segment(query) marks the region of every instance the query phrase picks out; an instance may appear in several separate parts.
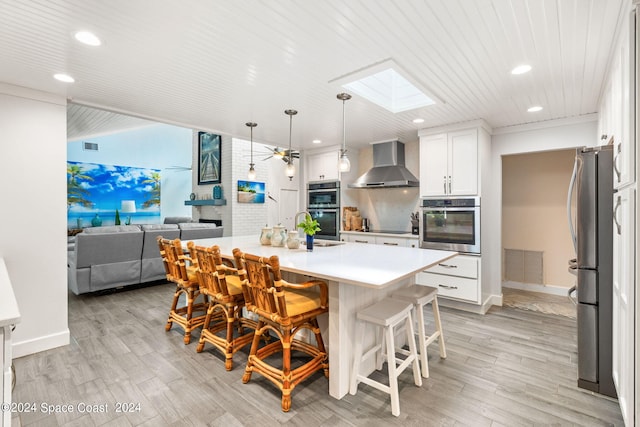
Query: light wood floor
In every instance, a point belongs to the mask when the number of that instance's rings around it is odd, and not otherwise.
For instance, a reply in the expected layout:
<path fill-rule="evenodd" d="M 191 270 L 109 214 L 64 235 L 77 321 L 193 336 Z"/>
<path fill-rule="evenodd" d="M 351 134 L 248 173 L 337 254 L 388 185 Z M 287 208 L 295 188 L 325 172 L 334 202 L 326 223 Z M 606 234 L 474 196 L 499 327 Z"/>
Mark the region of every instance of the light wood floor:
<path fill-rule="evenodd" d="M 294 389 L 292 409 L 288 414 L 280 411 L 280 395 L 273 385 L 256 374 L 248 385 L 241 382 L 244 353 L 236 353 L 234 371 L 226 372 L 222 357 L 208 346 L 203 353 L 196 354 L 197 336 L 186 347 L 176 326 L 168 333 L 163 331 L 174 286 L 164 284 L 103 295 L 69 296 L 69 324 L 72 340 L 70 345 L 14 360 L 18 380 L 14 392 L 14 402 L 35 402 L 37 410 L 14 418 L 14 425 L 35 426 L 87 426 L 98 425 L 121 426 L 207 425 L 214 426 L 381 426 L 391 425 L 414 426 L 447 425 L 489 426 L 548 425 L 623 425 L 617 401 L 588 393 L 576 387 L 576 325 L 573 319 L 512 308 L 493 308 L 484 316 L 441 308 L 448 359 L 438 359 L 436 345 L 431 346 L 430 363 L 431 377 L 419 388 L 414 386 L 410 369 L 401 376 L 401 414 L 398 418 L 391 416 L 388 396 L 361 383 L 357 395 L 337 400 L 328 396 L 328 382 L 321 373 Z M 46 414 L 41 411 L 42 402 L 53 405 L 71 404 L 75 412 Z M 108 413 L 78 413 L 79 403 L 108 405 Z M 115 413 L 116 402 L 139 404 L 139 412 Z"/>

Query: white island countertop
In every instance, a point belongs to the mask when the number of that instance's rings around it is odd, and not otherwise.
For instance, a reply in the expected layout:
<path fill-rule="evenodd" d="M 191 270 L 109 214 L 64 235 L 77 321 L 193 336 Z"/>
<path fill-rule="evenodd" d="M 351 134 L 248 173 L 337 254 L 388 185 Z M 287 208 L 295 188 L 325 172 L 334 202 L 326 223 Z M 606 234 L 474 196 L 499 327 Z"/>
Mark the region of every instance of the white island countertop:
<path fill-rule="evenodd" d="M 223 256 L 228 257 L 232 255 L 232 250 L 237 247 L 244 252 L 266 257 L 278 254 L 282 271 L 300 274 L 327 281 L 329 290 L 329 314 L 318 318 L 329 356 L 329 394 L 335 398 L 340 399 L 348 392 L 350 372 L 353 360 L 353 344 L 356 339 L 363 339 L 368 346 L 374 339 L 373 331 L 362 337 L 355 337 L 356 314 L 364 308 L 387 297 L 397 289 L 415 284 L 415 275 L 419 272 L 455 256 L 457 252 L 345 242 L 333 242 L 336 246 L 318 246 L 317 243 L 333 241 L 317 240 L 312 252 L 307 252 L 304 245 L 295 250 L 284 247 L 276 247 L 260 244 L 259 237 L 255 235 L 193 240 L 197 245 L 206 246 L 218 245 Z M 362 368 L 372 371 L 375 367 L 371 364 Z"/>
<path fill-rule="evenodd" d="M 233 248 L 238 248 L 244 252 L 262 256 L 278 255 L 282 270 L 306 275 L 327 280 L 374 288 L 383 288 L 415 275 L 419 272 L 456 255 L 456 252 L 403 247 L 391 247 L 387 246 L 322 240 L 317 240 L 312 252 L 308 252 L 303 243 L 298 250 L 259 244 L 259 236 L 233 236 L 227 237 L 194 240 L 197 245 L 206 246 L 218 245 L 223 256 L 231 257 Z M 317 245 L 328 242 L 335 244 L 335 246 L 321 246 Z"/>

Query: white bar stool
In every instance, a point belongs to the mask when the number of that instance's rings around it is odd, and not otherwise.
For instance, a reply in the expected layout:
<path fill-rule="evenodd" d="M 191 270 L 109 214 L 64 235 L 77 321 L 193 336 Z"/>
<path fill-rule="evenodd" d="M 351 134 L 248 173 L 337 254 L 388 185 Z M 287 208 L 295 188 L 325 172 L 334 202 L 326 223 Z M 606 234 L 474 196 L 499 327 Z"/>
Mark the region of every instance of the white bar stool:
<path fill-rule="evenodd" d="M 446 352 L 442 327 L 439 312 L 437 297 L 438 289 L 433 287 L 418 285 L 413 285 L 399 290 L 393 293 L 392 297 L 402 301 L 411 302 L 417 314 L 419 351 L 422 371 L 422 375 L 425 379 L 429 377 L 427 350 L 428 345 L 438 339 L 440 355 L 442 359 L 446 358 Z M 431 303 L 435 322 L 435 331 L 432 335 L 427 335 L 425 330 L 424 311 L 424 305 Z"/>
<path fill-rule="evenodd" d="M 397 417 L 400 413 L 399 400 L 399 392 L 397 378 L 411 363 L 413 367 L 414 382 L 416 386 L 422 386 L 417 350 L 414 336 L 411 312 L 412 304 L 397 299 L 387 298 L 364 309 L 357 314 L 353 368 L 351 373 L 350 394 L 356 395 L 358 384 L 362 382 L 391 395 L 392 414 Z M 387 361 L 389 382 L 388 386 L 360 373 L 360 363 L 375 355 L 376 357 L 376 369 L 381 370 L 385 358 Z M 407 334 L 407 341 L 410 351 L 401 354 L 407 355 L 406 359 L 397 358 L 396 353 L 399 349 L 395 348 L 394 327 L 399 325 L 404 321 Z M 376 341 L 372 347 L 363 354 L 363 339 L 367 323 L 377 328 Z"/>

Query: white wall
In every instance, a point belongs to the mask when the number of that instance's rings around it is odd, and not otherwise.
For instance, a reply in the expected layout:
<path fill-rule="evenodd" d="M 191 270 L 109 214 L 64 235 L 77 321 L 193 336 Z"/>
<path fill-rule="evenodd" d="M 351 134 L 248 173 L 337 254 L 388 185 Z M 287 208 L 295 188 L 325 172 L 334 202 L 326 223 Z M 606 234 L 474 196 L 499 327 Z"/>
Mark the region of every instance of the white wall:
<path fill-rule="evenodd" d="M 272 226 L 284 221 L 280 213 L 278 203 L 265 196 L 265 204 L 246 204 L 237 202 L 237 180 L 246 180 L 250 161 L 250 141 L 222 135 L 222 175 L 221 184 L 226 202 L 226 206 L 202 206 L 193 208 L 193 218 L 221 219 L 224 229 L 224 236 L 236 235 L 260 235 L 261 229 L 266 224 Z M 264 160 L 264 153 L 270 151 L 269 146 L 254 141 L 254 160 L 256 172 L 256 181 L 265 183 L 265 191 L 279 201 L 281 189 L 299 190 L 302 173 L 299 160 L 295 159 L 296 174 L 291 182 L 285 175 L 285 163 L 280 159 L 274 157 Z M 198 158 L 198 150 L 197 131 L 193 131 L 193 191 L 200 198 L 212 195 L 214 184 L 198 185 L 197 170 Z"/>
<path fill-rule="evenodd" d="M 8 85 L 0 83 L 0 183 L 0 199 L 5 202 L 0 210 L 0 254 L 5 260 L 22 318 L 13 335 L 13 355 L 17 357 L 68 344 L 69 334 L 67 319 L 66 220 L 66 101 L 63 97 Z"/>
<path fill-rule="evenodd" d="M 502 156 L 516 154 L 546 151 L 583 146 L 598 146 L 596 114 L 569 120 L 557 120 L 539 123 L 534 126 L 520 126 L 509 128 L 495 129 L 492 137 L 491 152 L 491 202 L 486 212 L 483 231 L 494 238 L 488 240 L 488 247 L 483 250 L 483 256 L 489 257 L 489 280 L 485 280 L 483 284 L 483 293 L 501 295 L 502 259 L 501 249 L 502 237 L 501 225 L 502 219 Z"/>
<path fill-rule="evenodd" d="M 183 205 L 192 190 L 192 174 L 187 168 L 191 168 L 192 154 L 192 130 L 165 124 L 158 124 L 103 136 L 86 138 L 70 141 L 67 146 L 67 160 L 72 161 L 111 165 L 161 169 L 161 221 L 168 216 L 191 216 L 191 207 Z M 98 151 L 86 151 L 82 149 L 84 141 L 96 143 L 100 146 Z"/>

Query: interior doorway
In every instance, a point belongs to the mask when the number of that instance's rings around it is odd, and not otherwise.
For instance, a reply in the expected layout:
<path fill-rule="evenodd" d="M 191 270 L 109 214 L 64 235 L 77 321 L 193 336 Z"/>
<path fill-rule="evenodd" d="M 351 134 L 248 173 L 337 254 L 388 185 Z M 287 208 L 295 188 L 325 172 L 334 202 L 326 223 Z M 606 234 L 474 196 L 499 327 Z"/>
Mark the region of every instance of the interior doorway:
<path fill-rule="evenodd" d="M 575 256 L 567 222 L 567 194 L 575 157 L 575 149 L 558 150 L 502 156 L 502 240 L 501 244 L 503 304 L 558 314 L 575 314 L 575 308 L 566 293 L 575 284 L 575 278 L 567 270 L 567 261 Z"/>
<path fill-rule="evenodd" d="M 279 221 L 287 230 L 291 231 L 296 230 L 294 220 L 295 220 L 294 216 L 299 210 L 299 191 L 296 189 L 280 189 L 279 212 Z"/>

